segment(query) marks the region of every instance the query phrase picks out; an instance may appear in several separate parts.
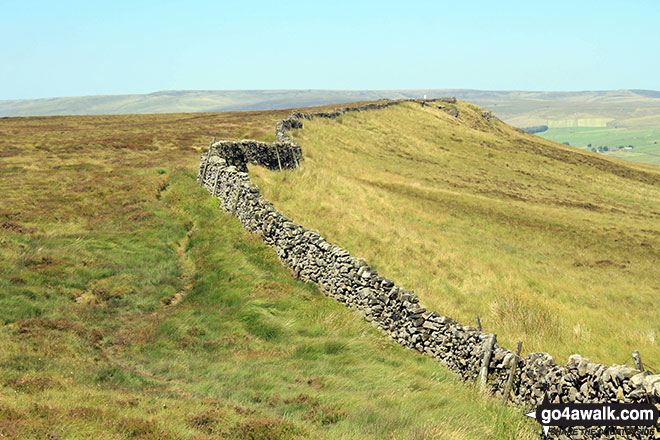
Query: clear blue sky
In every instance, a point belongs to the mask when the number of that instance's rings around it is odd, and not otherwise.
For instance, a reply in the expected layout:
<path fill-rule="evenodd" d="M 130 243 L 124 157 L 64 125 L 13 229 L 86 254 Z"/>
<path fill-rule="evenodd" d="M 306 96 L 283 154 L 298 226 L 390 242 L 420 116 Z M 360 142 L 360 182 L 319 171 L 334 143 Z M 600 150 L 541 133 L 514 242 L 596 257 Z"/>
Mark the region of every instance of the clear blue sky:
<path fill-rule="evenodd" d="M 660 89 L 660 1 L 462 1 L 376 2 L 346 1 L 133 1 L 28 1 L 0 0 L 0 99 L 138 93 L 177 89 L 386 89 L 459 88 L 543 90 L 569 90 L 635 88 Z"/>

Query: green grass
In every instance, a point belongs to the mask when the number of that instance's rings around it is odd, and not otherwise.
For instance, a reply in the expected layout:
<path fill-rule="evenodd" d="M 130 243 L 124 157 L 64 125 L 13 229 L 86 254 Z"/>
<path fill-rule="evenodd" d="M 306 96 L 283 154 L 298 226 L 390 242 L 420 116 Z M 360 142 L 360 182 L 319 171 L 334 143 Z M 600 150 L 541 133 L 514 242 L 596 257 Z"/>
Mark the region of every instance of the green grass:
<path fill-rule="evenodd" d="M 588 150 L 594 148 L 607 146 L 609 151 L 604 154 L 623 159 L 654 164 L 660 164 L 660 129 L 639 129 L 624 127 L 574 127 L 570 128 L 552 128 L 536 135 L 560 143 L 568 142 L 572 146 Z M 632 145 L 634 149 L 630 150 L 612 151 L 615 147 Z"/>
<path fill-rule="evenodd" d="M 462 383 L 438 363 L 390 341 L 351 310 L 321 295 L 316 288 L 293 280 L 271 249 L 241 228 L 237 220 L 218 210 L 217 203 L 193 179 L 200 152 L 194 147 L 206 145 L 210 137 L 259 137 L 269 135 L 282 111 L 233 114 L 9 119 L 0 121 L 0 183 L 3 196 L 0 207 L 0 436 L 11 438 L 106 439 L 284 439 L 307 438 L 348 439 L 529 439 L 538 437 L 538 427 L 524 418 L 520 409 L 507 408 Z"/>
<path fill-rule="evenodd" d="M 660 367 L 658 315 L 660 311 L 660 281 L 656 274 L 660 261 L 660 168 L 653 166 L 621 161 L 555 144 L 500 123 L 484 121 L 480 109 L 461 101 L 458 120 L 433 107 L 410 103 L 377 111 L 345 114 L 337 120 L 314 119 L 293 135 L 301 145 L 306 158 L 301 170 L 277 172 L 254 168 L 249 171 L 267 199 L 286 215 L 367 261 L 383 275 L 416 292 L 426 308 L 471 325 L 478 314 L 486 330 L 497 333 L 499 342 L 511 349 L 521 339 L 524 352 L 547 351 L 563 364 L 571 353 L 580 353 L 602 363 L 631 363 L 630 352 L 639 349 L 650 366 Z"/>

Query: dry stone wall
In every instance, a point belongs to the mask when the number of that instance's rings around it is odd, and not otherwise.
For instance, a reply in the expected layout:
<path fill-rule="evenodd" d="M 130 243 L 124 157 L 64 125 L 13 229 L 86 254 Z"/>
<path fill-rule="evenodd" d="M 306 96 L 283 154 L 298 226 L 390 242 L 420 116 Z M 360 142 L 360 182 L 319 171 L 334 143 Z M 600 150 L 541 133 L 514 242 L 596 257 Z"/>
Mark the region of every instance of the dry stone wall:
<path fill-rule="evenodd" d="M 288 135 L 289 130 L 302 127 L 303 121 L 318 117 L 335 118 L 347 112 L 378 109 L 398 104 L 402 101 L 389 101 L 385 103 L 345 108 L 333 112 L 311 113 L 293 113 L 276 125 L 277 142 L 270 144 L 245 140 L 237 142 L 222 141 L 213 143 L 207 152 L 202 154 L 198 182 L 220 200 L 220 208 L 237 217 L 246 229 L 258 235 L 276 251 L 281 261 L 301 280 L 315 283 L 327 295 L 361 312 L 365 319 L 403 345 L 434 357 L 467 382 L 477 378 L 491 335 L 423 308 L 414 293 L 379 275 L 366 261 L 327 241 L 316 231 L 307 229 L 293 222 L 262 197 L 257 187 L 248 179 L 247 162 L 273 169 L 298 167 L 303 158 L 301 148 Z M 552 403 L 639 402 L 660 403 L 660 376 L 640 371 L 628 366 L 597 364 L 579 355 L 572 355 L 566 365 L 558 365 L 548 353 L 532 353 L 520 359 L 511 351 L 495 344 L 488 366 L 488 390 L 497 395 L 503 394 L 512 365 L 516 363 L 509 399 L 519 405 L 530 408 L 540 404 L 546 394 Z M 424 105 L 435 100 L 416 100 Z M 584 434 L 586 438 L 601 438 Z"/>
<path fill-rule="evenodd" d="M 293 142 L 289 141 L 282 142 L 278 141 L 270 144 L 253 140 L 242 140 L 237 142 L 231 141 L 222 141 L 212 143 L 210 150 L 216 155 L 223 158 L 227 164 L 236 167 L 239 171 L 247 172 L 247 163 L 257 164 L 272 170 L 288 168 L 297 168 L 299 163 L 303 158 L 300 146 Z"/>

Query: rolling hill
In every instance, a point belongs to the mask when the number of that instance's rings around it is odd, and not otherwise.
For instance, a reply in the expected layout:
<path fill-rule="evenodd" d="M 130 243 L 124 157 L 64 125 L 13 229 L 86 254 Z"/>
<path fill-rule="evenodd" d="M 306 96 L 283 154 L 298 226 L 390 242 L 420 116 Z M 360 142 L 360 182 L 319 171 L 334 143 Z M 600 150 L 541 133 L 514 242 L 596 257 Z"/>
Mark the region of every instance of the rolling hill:
<path fill-rule="evenodd" d="M 439 91 L 406 90 L 382 91 L 293 90 L 186 91 L 185 91 L 162 91 L 146 94 L 124 95 L 108 95 L 0 101 L 0 116 L 78 115 L 107 114 L 201 112 L 263 110 L 314 106 L 344 102 L 374 100 L 384 98 L 398 98 L 421 97 L 425 93 L 439 93 Z"/>
<path fill-rule="evenodd" d="M 273 251 L 241 229 L 237 220 L 222 212 L 195 180 L 200 151 L 212 138 L 273 140 L 273 127 L 288 111 L 10 118 L 0 120 L 0 227 L 0 434 L 10 438 L 290 439 L 302 438 L 530 439 L 538 437 L 537 426 L 523 417 L 520 409 L 505 407 L 458 380 L 443 366 L 391 342 L 355 313 L 289 276 Z M 374 111 L 348 113 L 335 120 L 313 119 L 293 133 L 305 156 L 301 169 L 277 173 L 253 166 L 248 170 L 266 198 L 291 218 L 368 261 L 380 273 L 415 291 L 426 307 L 470 325 L 478 314 L 486 331 L 497 332 L 500 344 L 510 347 L 522 339 L 524 352 L 548 351 L 560 362 L 575 351 L 604 363 L 630 363 L 630 351 L 639 349 L 648 368 L 660 365 L 657 318 L 660 287 L 656 274 L 660 244 L 660 170 L 655 166 L 630 163 L 556 144 L 513 128 L 470 103 L 427 105 L 409 102 Z"/>
<path fill-rule="evenodd" d="M 0 120 L 0 431 L 0 438 L 117 439 L 384 439 L 532 439 L 538 436 L 538 426 L 522 417 L 520 409 L 505 407 L 459 381 L 442 365 L 391 342 L 359 316 L 307 285 L 292 279 L 272 250 L 242 230 L 237 220 L 222 212 L 195 180 L 200 151 L 212 137 L 272 139 L 274 123 L 288 114 L 284 111 L 238 113 L 8 118 Z"/>
<path fill-rule="evenodd" d="M 265 197 L 295 222 L 319 231 L 330 241 L 369 261 L 381 274 L 416 292 L 425 307 L 469 325 L 479 315 L 485 328 L 496 333 L 504 346 L 512 347 L 522 339 L 526 352 L 547 351 L 562 363 L 574 352 L 607 364 L 629 363 L 632 350 L 640 350 L 650 366 L 660 366 L 660 352 L 656 343 L 660 330 L 655 319 L 660 311 L 660 283 L 655 273 L 660 261 L 660 168 L 621 161 L 553 143 L 506 125 L 474 105 L 459 101 L 455 106 L 406 103 L 377 111 L 345 114 L 334 120 L 315 118 L 293 133 L 306 158 L 301 170 L 274 172 L 256 166 L 249 170 Z"/>
<path fill-rule="evenodd" d="M 463 89 L 422 89 L 418 90 L 252 90 L 230 91 L 163 91 L 147 94 L 70 97 L 0 101 L 0 116 L 25 116 L 194 112 L 239 111 L 289 108 L 381 99 L 387 99 L 453 96 L 464 99 L 491 110 L 507 123 L 519 127 L 524 127 L 547 124 L 547 120 L 560 120 L 586 118 L 606 118 L 616 121 L 617 125 L 634 127 L 649 126 L 658 127 L 658 118 L 660 114 L 660 92 L 638 90 L 563 92 L 521 91 L 490 91 Z"/>

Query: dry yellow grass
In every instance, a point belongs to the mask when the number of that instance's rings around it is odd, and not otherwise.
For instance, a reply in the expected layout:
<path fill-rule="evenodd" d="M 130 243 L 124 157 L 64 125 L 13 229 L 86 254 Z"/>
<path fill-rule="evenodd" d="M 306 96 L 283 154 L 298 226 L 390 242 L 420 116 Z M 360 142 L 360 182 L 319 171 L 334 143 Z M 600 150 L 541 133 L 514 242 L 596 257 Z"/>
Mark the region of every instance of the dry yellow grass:
<path fill-rule="evenodd" d="M 457 380 L 446 368 L 387 339 L 358 315 L 309 286 L 294 280 L 269 247 L 240 228 L 240 222 L 218 209 L 218 203 L 194 181 L 201 148 L 212 138 L 273 138 L 273 127 L 288 111 L 213 114 L 145 115 L 0 119 L 0 438 L 33 439 L 281 439 L 535 439 L 538 426 L 521 415 L 521 409 L 504 407 Z"/>
<path fill-rule="evenodd" d="M 500 344 L 511 347 L 523 339 L 525 351 L 548 351 L 561 363 L 571 354 L 577 352 L 603 363 L 629 363 L 631 350 L 640 350 L 648 365 L 660 366 L 659 326 L 660 173 L 657 167 L 620 161 L 568 148 L 520 131 L 498 121 L 487 121 L 478 107 L 459 101 L 460 116 L 456 119 L 437 107 L 407 103 L 382 110 L 347 114 L 336 120 L 315 119 L 293 134 L 302 147 L 306 159 L 300 170 L 275 172 L 253 167 L 249 171 L 267 199 L 286 215 L 360 257 L 366 258 L 380 273 L 415 291 L 427 307 L 471 325 L 478 314 L 487 330 L 497 333 Z"/>

